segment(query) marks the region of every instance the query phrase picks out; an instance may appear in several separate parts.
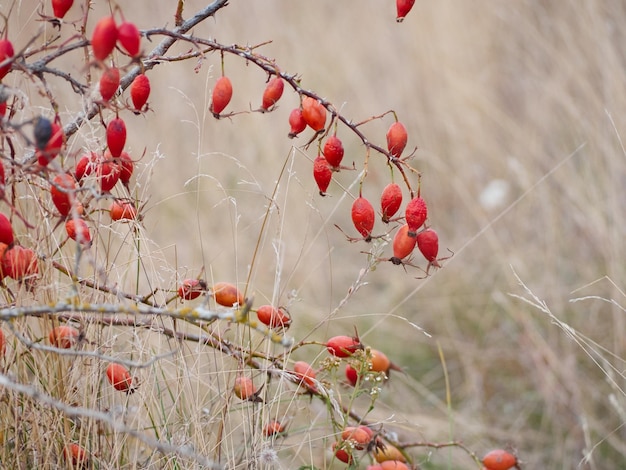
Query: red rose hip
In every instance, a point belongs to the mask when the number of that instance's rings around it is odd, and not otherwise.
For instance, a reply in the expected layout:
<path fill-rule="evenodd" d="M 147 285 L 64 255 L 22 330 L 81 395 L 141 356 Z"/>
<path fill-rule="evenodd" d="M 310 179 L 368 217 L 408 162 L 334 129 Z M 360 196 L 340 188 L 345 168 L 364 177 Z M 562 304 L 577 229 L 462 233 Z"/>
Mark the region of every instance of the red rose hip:
<path fill-rule="evenodd" d="M 388 130 L 386 135 L 388 150 L 390 154 L 396 158 L 399 158 L 407 144 L 408 136 L 405 126 L 400 122 L 397 121 L 392 124 Z"/>
<path fill-rule="evenodd" d="M 331 338 L 327 341 L 326 346 L 327 349 L 330 354 L 336 357 L 344 358 L 349 357 L 355 352 L 363 347 L 359 339 L 352 337 L 343 335 L 339 335 Z"/>
<path fill-rule="evenodd" d="M 53 203 L 61 215 L 62 216 L 67 216 L 71 209 L 76 185 L 73 177 L 66 173 L 55 176 L 51 184 L 50 192 Z"/>
<path fill-rule="evenodd" d="M 4 62 L 4 61 L 13 57 L 14 55 L 14 49 L 12 43 L 7 39 L 2 39 L 0 42 L 0 63 Z M 0 80 L 6 76 L 10 70 L 12 64 L 10 63 L 1 67 L 0 68 Z"/>
<path fill-rule="evenodd" d="M 302 102 L 302 116 L 307 125 L 317 132 L 324 129 L 326 118 L 326 110 L 322 104 L 318 100 L 308 96 L 306 96 Z"/>
<path fill-rule="evenodd" d="M 327 161 L 324 157 L 320 155 L 314 160 L 313 167 L 313 175 L 319 189 L 319 193 L 322 197 L 326 195 L 326 191 L 329 185 L 332 178 L 332 172 Z"/>
<path fill-rule="evenodd" d="M 426 203 L 421 197 L 417 196 L 408 203 L 405 212 L 405 218 L 409 228 L 409 236 L 415 236 L 417 231 L 423 225 L 427 218 L 428 212 Z"/>
<path fill-rule="evenodd" d="M 275 76 L 268 83 L 264 91 L 262 99 L 262 104 L 261 108 L 264 110 L 268 110 L 273 107 L 276 103 L 281 97 L 283 93 L 284 89 L 284 83 L 281 77 Z"/>
<path fill-rule="evenodd" d="M 365 197 L 358 197 L 353 203 L 351 211 L 351 215 L 353 223 L 358 232 L 367 240 L 369 240 L 375 223 L 375 213 L 372 205 Z"/>
<path fill-rule="evenodd" d="M 69 10 L 73 4 L 73 0 L 52 0 L 52 5 L 53 13 L 56 18 L 62 19 Z"/>
<path fill-rule="evenodd" d="M 77 218 L 72 218 L 67 220 L 65 226 L 68 237 L 72 239 L 78 243 L 82 245 L 89 246 L 91 243 L 91 238 L 89 228 L 87 224 L 83 219 Z"/>
<path fill-rule="evenodd" d="M 0 243 L 4 243 L 7 245 L 11 245 L 14 241 L 14 236 L 11 222 L 9 220 L 4 214 L 0 213 Z"/>
<path fill-rule="evenodd" d="M 339 168 L 339 167 L 344 156 L 344 150 L 342 142 L 339 138 L 332 134 L 326 141 L 323 148 L 323 153 L 330 166 L 333 168 Z"/>
<path fill-rule="evenodd" d="M 147 101 L 151 90 L 150 86 L 150 82 L 147 76 L 143 74 L 139 74 L 133 81 L 130 88 L 131 99 L 136 110 L 139 111 L 143 108 Z"/>
<path fill-rule="evenodd" d="M 257 317 L 260 322 L 266 325 L 271 328 L 288 327 L 291 323 L 291 319 L 289 315 L 283 309 L 274 307 L 270 305 L 263 305 L 257 308 Z"/>
<path fill-rule="evenodd" d="M 300 108 L 296 108 L 291 111 L 289 117 L 290 131 L 288 135 L 289 138 L 293 138 L 305 130 L 307 124 L 302 115 L 302 111 Z"/>
<path fill-rule="evenodd" d="M 105 70 L 100 80 L 99 85 L 100 93 L 104 101 L 109 101 L 113 97 L 119 86 L 120 82 L 120 73 L 118 68 L 114 67 L 110 67 Z"/>
<path fill-rule="evenodd" d="M 124 22 L 119 25 L 117 39 L 123 48 L 127 51 L 130 56 L 135 57 L 139 54 L 140 42 L 140 32 L 134 23 L 128 22 Z"/>
<path fill-rule="evenodd" d="M 181 299 L 188 300 L 192 300 L 198 297 L 207 291 L 207 287 L 206 283 L 202 280 L 196 279 L 184 279 L 178 289 L 178 295 Z"/>
<path fill-rule="evenodd" d="M 127 135 L 125 123 L 122 119 L 118 117 L 111 120 L 107 126 L 106 133 L 106 138 L 109 151 L 114 158 L 119 158 L 125 145 Z"/>
<path fill-rule="evenodd" d="M 439 267 L 437 260 L 438 250 L 439 250 L 438 235 L 434 230 L 429 228 L 417 234 L 416 240 L 418 248 L 427 261 L 433 265 Z"/>
<path fill-rule="evenodd" d="M 96 59 L 102 61 L 108 57 L 115 47 L 116 42 L 118 38 L 118 30 L 113 17 L 106 17 L 99 20 L 96 25 L 92 34 L 91 43 L 93 54 Z"/>
<path fill-rule="evenodd" d="M 215 84 L 212 94 L 211 112 L 217 117 L 226 107 L 229 103 L 232 97 L 233 91 L 232 84 L 229 78 L 225 76 L 221 76 Z"/>
<path fill-rule="evenodd" d="M 484 466 L 489 470 L 508 470 L 512 468 L 518 464 L 516 456 L 509 452 L 502 449 L 496 449 L 489 452 L 484 456 L 482 461 Z"/>
<path fill-rule="evenodd" d="M 417 237 L 408 235 L 409 229 L 408 224 L 404 224 L 396 233 L 393 240 L 393 257 L 389 260 L 395 264 L 401 264 L 403 259 L 409 256 L 413 251 L 417 242 Z"/>
<path fill-rule="evenodd" d="M 397 12 L 396 21 L 401 23 L 412 8 L 414 6 L 415 0 L 396 0 L 396 8 Z"/>
<path fill-rule="evenodd" d="M 116 390 L 125 392 L 130 394 L 134 392 L 135 388 L 133 384 L 133 378 L 128 369 L 124 365 L 117 363 L 110 363 L 106 370 L 106 375 L 109 382 Z"/>
<path fill-rule="evenodd" d="M 381 201 L 382 221 L 387 224 L 391 218 L 397 213 L 401 205 L 403 197 L 401 187 L 396 183 L 389 183 L 383 190 L 381 197 Z"/>

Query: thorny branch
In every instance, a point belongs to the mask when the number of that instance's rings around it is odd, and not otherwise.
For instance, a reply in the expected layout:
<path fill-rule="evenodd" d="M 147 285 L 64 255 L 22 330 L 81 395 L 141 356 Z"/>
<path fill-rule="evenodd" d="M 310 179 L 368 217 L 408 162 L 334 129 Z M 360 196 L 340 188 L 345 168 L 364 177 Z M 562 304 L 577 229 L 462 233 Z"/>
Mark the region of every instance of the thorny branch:
<path fill-rule="evenodd" d="M 213 40 L 187 34 L 192 28 L 213 15 L 227 4 L 227 0 L 217 0 L 172 30 L 164 28 L 156 28 L 142 31 L 143 35 L 149 39 L 154 36 L 166 36 L 142 61 L 141 64 L 135 66 L 120 79 L 120 89 L 126 90 L 138 75 L 162 63 L 201 57 L 208 53 L 217 51 L 238 56 L 255 65 L 270 75 L 279 76 L 301 96 L 308 96 L 319 101 L 331 115 L 329 129 L 335 119 L 340 121 L 355 134 L 368 149 L 372 149 L 385 156 L 389 164 L 397 168 L 412 196 L 413 190 L 405 169 L 414 172 L 418 172 L 406 163 L 406 159 L 396 158 L 379 145 L 371 142 L 359 128 L 360 123 L 355 123 L 337 111 L 333 104 L 312 91 L 302 87 L 300 78 L 296 75 L 281 72 L 274 61 L 254 52 L 254 48 L 249 46 L 225 45 Z M 43 73 L 49 73 L 67 80 L 78 93 L 83 93 L 89 88 L 63 72 L 47 66 L 51 61 L 73 50 L 85 47 L 89 43 L 82 39 L 58 49 L 54 52 L 30 64 L 24 62 L 19 64 L 33 74 L 41 77 Z M 65 125 L 64 131 L 67 138 L 77 132 L 81 125 L 97 116 L 101 108 L 97 102 L 93 102 L 82 112 L 76 115 L 74 119 Z M 198 50 L 176 57 L 167 57 L 166 53 L 178 41 L 190 42 Z M 31 152 L 26 161 L 31 163 L 34 158 Z"/>

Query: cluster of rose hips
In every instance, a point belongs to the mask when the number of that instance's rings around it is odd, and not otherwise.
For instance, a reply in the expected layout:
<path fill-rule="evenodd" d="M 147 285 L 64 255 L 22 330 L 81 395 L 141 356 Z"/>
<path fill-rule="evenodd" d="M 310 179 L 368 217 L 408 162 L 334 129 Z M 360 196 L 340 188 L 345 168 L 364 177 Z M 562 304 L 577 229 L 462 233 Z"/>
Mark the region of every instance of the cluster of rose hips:
<path fill-rule="evenodd" d="M 362 387 L 366 381 L 378 382 L 379 377 L 383 382 L 388 378 L 391 370 L 401 370 L 397 365 L 393 364 L 382 351 L 364 346 L 358 336 L 337 335 L 327 340 L 324 345 L 330 356 L 338 361 L 345 361 L 345 370 L 346 384 L 353 387 Z M 406 458 L 400 450 L 382 440 L 372 428 L 363 425 L 355 427 L 347 426 L 341 431 L 340 437 L 331 447 L 337 459 L 347 463 L 353 462 L 356 456 L 355 451 L 362 450 L 371 454 L 381 467 L 375 466 L 371 468 L 409 468 Z M 190 301 L 209 295 L 218 306 L 230 308 L 244 305 L 245 301 L 243 294 L 235 285 L 227 282 L 218 282 L 210 286 L 203 279 L 184 279 L 177 288 L 177 295 L 181 300 Z M 256 313 L 257 320 L 272 330 L 283 332 L 291 325 L 292 319 L 287 309 L 270 305 L 262 305 L 255 308 L 251 307 L 250 312 Z M 315 395 L 322 393 L 319 388 L 318 373 L 307 361 L 295 361 L 288 376 L 304 393 Z M 252 378 L 242 371 L 236 377 L 231 392 L 241 400 L 256 403 L 264 403 L 262 388 L 257 386 Z M 263 435 L 269 439 L 286 433 L 286 422 L 273 418 L 263 425 Z M 255 324 L 254 320 L 248 319 L 251 325 Z M 398 467 L 391 467 L 392 463 Z"/>
<path fill-rule="evenodd" d="M 404 218 L 397 216 L 403 201 L 402 186 L 392 181 L 383 190 L 380 196 L 380 217 L 383 223 L 387 224 L 391 221 L 404 221 L 393 238 L 393 256 L 388 260 L 395 264 L 411 264 L 408 260 L 416 245 L 428 263 L 426 275 L 431 267 L 440 267 L 438 258 L 439 246 L 439 239 L 436 231 L 425 226 L 428 214 L 427 204 L 419 192 L 407 203 L 404 213 Z M 344 154 L 342 142 L 335 134 L 328 137 L 324 144 L 321 153 L 313 162 L 313 175 L 319 189 L 320 195 L 325 195 L 333 176 L 333 172 L 338 172 L 343 168 L 341 164 Z M 361 194 L 352 203 L 351 216 L 354 227 L 365 241 L 370 241 L 373 237 L 376 215 L 374 207 L 370 201 Z M 301 116 L 306 125 L 319 132 L 325 125 L 325 110 L 319 101 L 307 97 L 303 102 L 302 112 L 293 111 L 290 122 L 292 126 L 291 135 L 295 135 L 305 129 L 293 126 L 297 119 L 292 116 Z M 401 156 L 407 144 L 408 134 L 404 125 L 399 121 L 395 121 L 389 128 L 386 135 L 387 147 L 390 157 L 401 163 Z M 305 106 L 316 109 L 315 113 L 305 113 Z M 311 118 L 306 118 L 307 114 L 312 114 L 317 118 L 311 125 Z"/>
<path fill-rule="evenodd" d="M 124 150 L 127 134 L 125 121 L 118 115 L 121 105 L 110 102 L 118 91 L 120 84 L 120 71 L 117 67 L 104 63 L 118 45 L 131 59 L 128 68 L 140 60 L 140 32 L 132 22 L 124 21 L 117 26 L 113 17 L 105 17 L 98 21 L 94 28 L 90 43 L 92 53 L 98 67 L 104 69 L 99 82 L 100 108 L 115 108 L 116 116 L 106 124 L 106 147 L 103 152 L 86 151 L 83 155 L 77 158 L 75 168 L 71 171 L 51 164 L 64 149 L 66 137 L 58 115 L 52 121 L 44 117 L 35 118 L 33 135 L 35 156 L 39 167 L 36 172 L 45 176 L 51 173 L 57 174 L 48 181 L 52 203 L 65 222 L 67 236 L 85 247 L 92 243 L 89 227 L 85 219 L 85 209 L 79 195 L 86 179 L 91 176 L 95 179 L 101 195 L 109 195 L 119 181 L 128 189 L 134 166 L 132 158 Z M 5 272 L 10 276 L 19 279 L 37 272 L 35 256 L 30 252 L 13 245 L 12 237 L 6 236 L 3 242 L 10 246 L 4 257 L 18 258 L 18 266 L 28 265 L 30 269 L 8 268 Z M 130 94 L 133 105 L 133 112 L 137 114 L 144 110 L 150 91 L 150 82 L 144 74 L 139 74 L 130 86 Z M 109 211 L 112 220 L 135 219 L 138 211 L 129 198 L 114 198 Z M 61 19 L 72 6 L 73 1 L 52 1 L 54 16 Z M 0 41 L 0 61 L 13 56 L 13 48 L 7 39 Z M 10 65 L 0 68 L 0 79 L 10 70 Z M 4 168 L 0 167 L 0 182 L 4 191 Z M 6 98 L 0 108 L 0 115 L 6 116 Z M 3 221 L 6 234 L 10 231 L 10 225 Z M 82 191 L 90 195 L 94 191 Z"/>
<path fill-rule="evenodd" d="M 404 217 L 405 224 L 400 227 L 393 240 L 393 256 L 388 260 L 395 264 L 411 264 L 408 260 L 416 245 L 428 263 L 426 275 L 431 267 L 440 267 L 438 256 L 439 248 L 439 239 L 436 231 L 424 226 L 428 213 L 426 202 L 420 195 L 419 190 L 417 195 L 410 200 L 405 208 Z M 344 154 L 343 142 L 334 132 L 325 141 L 320 153 L 313 161 L 313 176 L 319 190 L 320 195 L 324 196 L 333 178 L 333 173 L 341 171 Z M 303 95 L 300 106 L 292 110 L 289 116 L 289 137 L 296 137 L 308 127 L 314 131 L 316 136 L 323 133 L 327 119 L 327 110 L 320 100 L 312 96 Z M 376 218 L 375 209 L 368 199 L 361 195 L 353 202 L 351 213 L 352 222 L 364 241 L 371 241 Z M 397 183 L 393 182 L 385 187 L 380 197 L 380 209 L 381 219 L 385 224 L 404 219 L 395 217 L 401 207 L 403 200 L 402 188 Z M 233 115 L 222 114 L 232 99 L 233 89 L 230 79 L 223 74 L 216 82 L 213 89 L 210 110 L 216 118 Z M 407 143 L 408 135 L 406 128 L 401 122 L 397 121 L 391 125 L 386 134 L 387 146 L 390 157 L 399 161 Z M 284 80 L 277 74 L 269 80 L 264 91 L 260 111 L 271 111 L 284 92 Z"/>
<path fill-rule="evenodd" d="M 331 447 L 334 457 L 343 462 L 350 464 L 356 462 L 357 452 L 368 454 L 381 466 L 372 466 L 373 469 L 386 468 L 410 469 L 406 457 L 401 450 L 383 440 L 375 429 L 369 426 L 363 424 L 356 426 L 345 426 L 338 434 Z M 386 380 L 391 369 L 397 369 L 381 351 L 366 348 L 357 337 L 339 335 L 331 338 L 325 344 L 326 350 L 335 360 L 347 360 L 346 376 L 350 385 L 355 386 L 367 374 L 380 375 Z M 294 382 L 307 394 L 320 394 L 317 373 L 310 364 L 304 361 L 296 361 L 290 372 Z M 233 393 L 242 400 L 254 402 L 264 402 L 260 395 L 262 390 L 255 385 L 252 379 L 242 373 L 235 380 Z M 263 427 L 263 436 L 273 438 L 286 432 L 286 424 L 276 419 L 271 419 Z M 357 363 L 363 366 L 352 366 Z"/>
<path fill-rule="evenodd" d="M 329 339 L 323 344 L 330 356 L 336 360 L 345 362 L 345 376 L 347 385 L 363 389 L 367 382 L 374 387 L 387 380 L 391 370 L 400 370 L 382 351 L 364 346 L 358 336 L 339 335 Z M 413 468 L 402 450 L 387 442 L 381 436 L 382 429 L 376 429 L 363 424 L 356 426 L 345 426 L 330 447 L 336 459 L 348 464 L 353 464 L 367 453 L 377 463 L 366 468 L 373 470 L 386 469 L 406 469 Z M 210 287 L 202 279 L 186 279 L 178 286 L 177 293 L 179 298 L 187 301 L 197 299 L 202 296 L 210 295 L 217 305 L 230 308 L 244 305 L 244 296 L 233 283 L 219 282 Z M 305 394 L 317 395 L 321 393 L 318 373 L 309 362 L 300 360 L 295 362 L 289 371 L 292 379 Z M 271 329 L 283 331 L 291 325 L 292 318 L 284 308 L 267 305 L 263 305 L 249 310 L 256 313 L 258 321 Z M 253 403 L 265 403 L 262 393 L 264 387 L 258 387 L 252 378 L 242 371 L 236 377 L 231 392 L 241 400 Z M 484 459 L 484 470 L 501 470 L 513 468 L 518 465 L 517 458 L 512 454 L 505 451 L 497 450 L 487 454 Z M 287 433 L 287 423 L 278 419 L 274 418 L 267 421 L 262 429 L 263 436 L 272 439 Z M 254 320 L 249 320 L 250 324 L 254 324 Z"/>

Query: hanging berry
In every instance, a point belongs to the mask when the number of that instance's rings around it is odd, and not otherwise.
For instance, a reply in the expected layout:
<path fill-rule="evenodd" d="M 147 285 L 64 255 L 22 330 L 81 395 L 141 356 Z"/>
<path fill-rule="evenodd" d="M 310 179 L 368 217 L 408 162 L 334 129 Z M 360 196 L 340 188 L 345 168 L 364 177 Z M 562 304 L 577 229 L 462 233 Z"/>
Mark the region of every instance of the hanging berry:
<path fill-rule="evenodd" d="M 405 212 L 405 218 L 409 228 L 408 236 L 416 236 L 416 233 L 426 220 L 428 212 L 426 203 L 421 197 L 417 196 L 408 203 Z"/>
<path fill-rule="evenodd" d="M 217 81 L 212 93 L 212 98 L 211 111 L 216 118 L 224 110 L 231 100 L 233 92 L 232 84 L 229 78 L 225 76 L 221 76 Z"/>
<path fill-rule="evenodd" d="M 137 111 L 141 111 L 148 99 L 151 91 L 150 82 L 147 76 L 143 74 L 139 74 L 133 81 L 130 87 L 130 92 L 132 101 L 134 106 Z"/>
<path fill-rule="evenodd" d="M 266 111 L 273 107 L 276 103 L 281 97 L 283 93 L 284 89 L 284 83 L 281 77 L 275 75 L 268 83 L 264 91 L 262 99 L 262 104 L 261 109 Z"/>
<path fill-rule="evenodd" d="M 351 213 L 352 220 L 354 225 L 357 230 L 364 238 L 367 241 L 371 240 L 371 233 L 373 229 L 375 221 L 375 213 L 372 205 L 365 197 L 359 196 L 354 202 L 352 206 Z"/>
<path fill-rule="evenodd" d="M 403 197 L 401 187 L 396 183 L 389 183 L 383 190 L 381 197 L 381 201 L 382 221 L 387 224 L 391 218 L 397 213 L 401 205 Z"/>
<path fill-rule="evenodd" d="M 313 168 L 313 175 L 319 189 L 319 193 L 322 197 L 326 195 L 326 191 L 329 185 L 332 178 L 332 172 L 327 161 L 323 156 L 319 155 L 314 161 Z"/>
<path fill-rule="evenodd" d="M 341 140 L 335 135 L 331 135 L 326 141 L 323 148 L 323 153 L 330 166 L 334 169 L 338 169 L 339 168 L 344 155 L 344 149 Z"/>
<path fill-rule="evenodd" d="M 317 132 L 318 132 L 324 129 L 326 118 L 326 110 L 322 104 L 318 100 L 308 96 L 306 96 L 302 102 L 302 116 L 307 125 Z"/>
<path fill-rule="evenodd" d="M 118 30 L 113 17 L 106 17 L 99 20 L 96 25 L 92 34 L 91 43 L 93 54 L 97 60 L 104 61 L 111 53 L 115 47 L 116 42 L 118 38 Z"/>
<path fill-rule="evenodd" d="M 291 111 L 289 117 L 290 131 L 288 135 L 289 138 L 294 138 L 299 134 L 304 131 L 307 125 L 302 115 L 302 109 L 296 108 Z"/>
<path fill-rule="evenodd" d="M 408 135 L 405 126 L 400 122 L 397 121 L 392 124 L 388 130 L 386 135 L 388 150 L 395 158 L 399 158 L 406 146 L 408 138 Z"/>

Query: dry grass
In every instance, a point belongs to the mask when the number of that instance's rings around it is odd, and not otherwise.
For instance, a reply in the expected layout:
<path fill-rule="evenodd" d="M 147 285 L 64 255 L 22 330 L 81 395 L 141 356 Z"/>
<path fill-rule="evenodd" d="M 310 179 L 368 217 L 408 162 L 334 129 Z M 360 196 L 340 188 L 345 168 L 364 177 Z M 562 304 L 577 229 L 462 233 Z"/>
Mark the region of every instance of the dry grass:
<path fill-rule="evenodd" d="M 208 56 L 197 74 L 189 62 L 159 65 L 151 75 L 153 112 L 129 119 L 129 146 L 135 156 L 143 153 L 135 196 L 147 202 L 142 226 L 110 224 L 105 213 L 97 221 L 102 239 L 83 266 L 83 276 L 104 269 L 107 284 L 143 294 L 156 288 L 174 289 L 178 280 L 203 273 L 206 279 L 236 281 L 258 303 L 289 304 L 294 320 L 291 336 L 321 341 L 335 334 L 350 334 L 356 324 L 364 342 L 389 354 L 408 374 L 393 374 L 368 418 L 398 433 L 399 441 L 445 442 L 459 439 L 479 455 L 494 447 L 515 446 L 526 468 L 621 468 L 626 460 L 623 425 L 626 421 L 624 307 L 626 212 L 626 153 L 622 144 L 626 103 L 625 10 L 621 2 L 596 0 L 580 4 L 540 2 L 419 2 L 401 26 L 394 23 L 392 4 L 370 0 L 235 2 L 194 32 L 223 42 L 253 45 L 274 40 L 257 51 L 276 60 L 285 72 L 301 74 L 303 86 L 330 100 L 355 122 L 393 108 L 409 130 L 409 146 L 419 146 L 414 164 L 422 173 L 422 194 L 429 204 L 429 221 L 455 256 L 430 278 L 420 281 L 387 262 L 379 265 L 339 311 L 334 310 L 368 264 L 365 244 L 349 244 L 333 224 L 350 231 L 349 206 L 357 191 L 358 172 L 342 172 L 325 200 L 318 197 L 309 172 L 317 150 L 286 139 L 288 112 L 298 103 L 295 93 L 286 93 L 276 111 L 267 115 L 252 114 L 216 121 L 207 110 L 212 85 L 219 73 L 219 55 Z M 166 337 L 159 328 L 201 333 L 195 326 L 156 319 L 151 329 L 88 324 L 82 349 L 144 365 L 133 369 L 142 384 L 134 395 L 113 394 L 102 379 L 105 362 L 89 356 L 65 357 L 18 342 L 16 333 L 44 344 L 51 318 L 14 322 L 2 371 L 60 400 L 104 413 L 165 443 L 183 449 L 182 455 L 156 452 L 153 443 L 112 431 L 94 416 L 75 418 L 11 391 L 2 393 L 0 428 L 13 439 L 0 455 L 4 467 L 27 468 L 36 462 L 56 468 L 64 437 L 85 444 L 96 457 L 95 468 L 194 468 L 184 449 L 227 462 L 231 468 L 296 468 L 302 465 L 342 468 L 327 461 L 334 430 L 324 403 L 294 394 L 294 385 L 284 379 L 253 372 L 256 384 L 265 383 L 269 403 L 263 407 L 239 402 L 229 393 L 241 364 L 207 346 Z M 236 89 L 232 109 L 256 107 L 266 76 L 229 55 L 224 63 Z M 476 468 L 467 454 L 456 448 L 437 450 L 420 447 L 410 452 L 424 469 Z M 136 2 L 122 6 L 125 15 L 141 28 L 173 22 L 173 2 Z M 219 323 L 214 331 L 269 357 L 282 348 L 241 328 Z M 15 43 L 23 46 L 31 33 L 33 2 L 16 2 L 8 30 Z M 45 271 L 35 302 L 55 300 L 71 286 L 67 278 Z M 373 160 L 363 193 L 374 201 L 388 179 L 384 163 Z M 270 416 L 289 419 L 289 436 L 272 441 L 261 439 L 259 428 Z M 51 252 L 62 237 L 45 224 L 21 244 L 42 244 Z M 286 361 L 302 359 L 319 364 L 326 356 L 318 345 L 296 349 Z M 73 151 L 94 144 L 101 131 L 96 122 L 71 141 Z M 365 413 L 370 400 L 339 386 L 341 402 Z M 362 162 L 365 150 L 341 127 L 348 161 Z M 391 117 L 363 126 L 367 134 L 382 144 Z M 26 213 L 42 213 L 39 187 L 18 205 Z M 118 302 L 115 296 L 86 291 L 83 301 Z M 482 200 L 488 187 L 499 184 L 508 190 L 501 198 Z M 264 231 L 263 220 L 282 166 L 286 165 Z M 62 115 L 71 116 L 81 104 L 65 100 Z M 321 375 L 332 384 L 342 379 L 342 369 Z M 71 267 L 73 246 L 66 245 L 60 258 Z M 39 104 L 41 98 L 24 88 L 26 103 Z M 60 84 L 52 84 L 58 97 L 74 96 Z M 18 303 L 34 301 L 24 290 L 15 294 Z M 157 298 L 161 302 L 173 293 L 160 291 Z M 187 1 L 189 12 L 203 2 Z M 257 243 L 260 254 L 249 269 Z M 444 370 L 450 378 L 448 402 Z M 154 363 L 150 358 L 175 351 Z M 107 11 L 98 1 L 95 12 Z"/>

